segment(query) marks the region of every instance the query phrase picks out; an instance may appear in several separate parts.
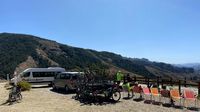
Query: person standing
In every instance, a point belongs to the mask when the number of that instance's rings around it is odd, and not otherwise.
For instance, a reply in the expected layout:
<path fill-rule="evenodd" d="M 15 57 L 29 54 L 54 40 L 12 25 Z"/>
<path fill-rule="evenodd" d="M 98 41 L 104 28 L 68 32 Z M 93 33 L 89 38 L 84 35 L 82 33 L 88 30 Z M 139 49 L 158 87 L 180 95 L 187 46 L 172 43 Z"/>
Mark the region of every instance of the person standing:
<path fill-rule="evenodd" d="M 132 85 L 131 84 L 132 80 L 129 73 L 124 77 L 124 81 L 123 85 L 124 89 L 126 89 L 128 92 L 128 96 L 130 96 L 131 88 Z"/>
<path fill-rule="evenodd" d="M 17 82 L 18 84 L 17 72 L 14 72 L 13 77 L 11 80 L 11 83 L 13 87 L 12 88 L 12 92 L 13 94 L 17 92 Z"/>
<path fill-rule="evenodd" d="M 14 72 L 13 77 L 11 80 L 11 83 L 13 87 L 11 88 L 11 92 L 9 93 L 9 97 L 8 101 L 10 102 L 17 101 L 17 100 L 22 98 L 21 92 L 21 88 L 18 84 L 20 80 L 21 82 L 21 79 L 19 75 L 17 75 L 17 72 Z"/>
<path fill-rule="evenodd" d="M 17 72 L 14 72 L 13 76 L 14 76 L 11 80 L 11 82 L 15 85 L 13 86 L 17 86 L 18 80 Z"/>
<path fill-rule="evenodd" d="M 119 84 L 120 84 L 123 78 L 123 75 L 121 71 L 118 71 L 116 74 L 116 79 L 115 79 L 118 85 Z"/>

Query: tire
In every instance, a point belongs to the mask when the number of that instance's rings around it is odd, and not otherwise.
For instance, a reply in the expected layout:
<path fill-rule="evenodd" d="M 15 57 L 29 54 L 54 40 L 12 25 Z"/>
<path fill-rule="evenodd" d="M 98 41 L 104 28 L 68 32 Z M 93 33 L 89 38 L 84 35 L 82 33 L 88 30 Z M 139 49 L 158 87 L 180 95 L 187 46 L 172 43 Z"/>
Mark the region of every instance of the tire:
<path fill-rule="evenodd" d="M 65 87 L 65 91 L 66 93 L 69 92 L 69 89 L 67 85 Z"/>
<path fill-rule="evenodd" d="M 18 92 L 16 100 L 19 101 L 17 100 L 22 100 L 22 96 L 20 92 L 19 94 Z"/>
<path fill-rule="evenodd" d="M 52 83 L 52 86 L 53 90 L 57 90 L 57 89 L 54 83 Z"/>
<path fill-rule="evenodd" d="M 78 86 L 78 88 L 76 88 L 76 95 L 77 99 L 80 99 L 81 95 L 81 90 Z"/>
<path fill-rule="evenodd" d="M 52 87 L 53 83 L 51 82 L 51 83 L 47 85 L 50 87 Z"/>
<path fill-rule="evenodd" d="M 118 102 L 121 98 L 121 93 L 118 91 L 113 91 L 112 95 L 112 99 L 114 102 Z"/>
<path fill-rule="evenodd" d="M 9 96 L 8 101 L 11 102 L 13 101 L 13 97 L 12 93 L 9 93 Z"/>

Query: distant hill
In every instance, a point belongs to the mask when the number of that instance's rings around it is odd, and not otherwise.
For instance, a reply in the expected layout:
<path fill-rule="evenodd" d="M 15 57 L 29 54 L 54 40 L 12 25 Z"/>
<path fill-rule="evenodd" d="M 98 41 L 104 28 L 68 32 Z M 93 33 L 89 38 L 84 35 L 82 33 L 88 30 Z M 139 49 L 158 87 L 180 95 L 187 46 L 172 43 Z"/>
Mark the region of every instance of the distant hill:
<path fill-rule="evenodd" d="M 193 68 L 195 71 L 196 72 L 199 74 L 200 74 L 200 63 L 188 63 L 184 64 L 178 64 L 174 66 L 181 67 Z"/>
<path fill-rule="evenodd" d="M 67 70 L 82 71 L 86 69 L 91 69 L 97 71 L 98 75 L 111 76 L 119 70 L 123 71 L 125 73 L 131 73 L 131 75 L 135 75 L 147 77 L 154 77 L 158 76 L 178 78 L 193 76 L 191 75 L 195 72 L 192 68 L 178 67 L 173 66 L 169 64 L 157 62 L 152 62 L 147 59 L 127 58 L 120 55 L 109 52 L 98 52 L 94 50 L 74 47 L 62 44 L 55 41 L 49 40 L 34 36 L 30 35 L 19 34 L 7 33 L 0 33 L 0 77 L 6 77 L 6 74 L 13 74 L 14 71 L 20 72 L 27 68 L 32 67 L 49 67 L 58 66 L 63 67 Z"/>
<path fill-rule="evenodd" d="M 184 67 L 188 67 L 196 69 L 199 69 L 200 67 L 200 63 L 188 63 L 184 64 L 179 64 L 175 66 Z"/>

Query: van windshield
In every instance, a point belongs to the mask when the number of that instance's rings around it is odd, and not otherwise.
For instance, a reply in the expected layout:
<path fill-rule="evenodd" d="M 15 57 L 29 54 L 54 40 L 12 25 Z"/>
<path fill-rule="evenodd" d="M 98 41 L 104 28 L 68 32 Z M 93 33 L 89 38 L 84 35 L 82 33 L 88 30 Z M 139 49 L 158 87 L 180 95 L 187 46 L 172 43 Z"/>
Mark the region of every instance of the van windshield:
<path fill-rule="evenodd" d="M 30 72 L 25 72 L 23 75 L 23 77 L 29 77 L 30 76 Z"/>

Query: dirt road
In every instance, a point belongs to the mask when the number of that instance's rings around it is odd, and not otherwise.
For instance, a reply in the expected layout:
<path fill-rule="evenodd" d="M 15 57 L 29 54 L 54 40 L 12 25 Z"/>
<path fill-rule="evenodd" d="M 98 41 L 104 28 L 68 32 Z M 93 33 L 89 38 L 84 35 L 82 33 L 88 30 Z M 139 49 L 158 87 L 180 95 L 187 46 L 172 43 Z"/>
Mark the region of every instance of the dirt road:
<path fill-rule="evenodd" d="M 132 100 L 122 100 L 118 103 L 114 104 L 98 105 L 85 105 L 71 98 L 75 95 L 73 94 L 64 94 L 58 93 L 51 91 L 51 88 L 36 88 L 31 90 L 31 91 L 26 92 L 22 92 L 23 98 L 22 102 L 13 104 L 13 105 L 4 104 L 6 101 L 8 97 L 8 92 L 9 91 L 4 88 L 5 83 L 0 83 L 0 112 L 180 112 L 187 111 L 189 110 L 176 109 L 172 107 L 169 108 L 161 106 L 149 104 L 145 104 L 142 102 L 137 102 Z"/>

